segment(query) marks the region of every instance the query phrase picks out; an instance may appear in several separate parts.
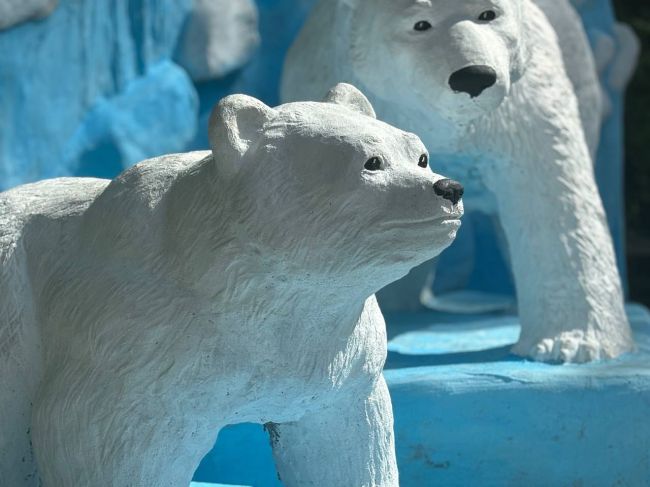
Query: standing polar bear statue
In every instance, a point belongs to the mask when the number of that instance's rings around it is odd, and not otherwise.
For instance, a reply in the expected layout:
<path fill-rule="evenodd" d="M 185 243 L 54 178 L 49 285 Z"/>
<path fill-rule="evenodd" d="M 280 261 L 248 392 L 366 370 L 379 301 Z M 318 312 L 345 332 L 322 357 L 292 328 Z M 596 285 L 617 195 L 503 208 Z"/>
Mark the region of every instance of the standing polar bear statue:
<path fill-rule="evenodd" d="M 444 164 L 435 167 L 466 184 L 466 209 L 498 214 L 507 242 L 516 283 L 522 332 L 513 352 L 542 361 L 581 362 L 617 356 L 633 348 L 612 242 L 594 176 L 592 156 L 597 146 L 601 114 L 600 87 L 589 47 L 576 12 L 565 0 L 321 0 L 289 53 L 281 86 L 284 100 L 312 99 L 337 80 L 357 84 L 370 98 L 380 117 L 399 127 L 417 133 Z"/>
<path fill-rule="evenodd" d="M 387 351 L 385 324 L 373 293 L 445 249 L 452 241 L 460 224 L 462 186 L 427 170 L 428 152 L 418 137 L 377 121 L 369 101 L 355 88 L 341 84 L 330 91 L 324 103 L 294 103 L 272 109 L 250 96 L 234 95 L 223 99 L 212 114 L 209 131 L 212 151 L 165 156 L 136 165 L 114 180 L 63 178 L 21 186 L 0 195 L 0 484 L 4 487 L 45 486 L 49 487 L 187 487 L 202 457 L 211 449 L 221 426 L 243 422 L 265 423 L 270 433 L 279 472 L 286 486 L 398 486 L 390 399 L 381 373 Z"/>

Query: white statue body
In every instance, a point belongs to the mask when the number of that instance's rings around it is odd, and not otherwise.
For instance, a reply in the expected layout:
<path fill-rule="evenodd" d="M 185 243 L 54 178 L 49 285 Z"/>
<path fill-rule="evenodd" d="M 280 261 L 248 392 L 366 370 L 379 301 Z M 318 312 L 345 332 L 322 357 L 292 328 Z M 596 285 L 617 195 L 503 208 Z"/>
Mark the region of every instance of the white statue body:
<path fill-rule="evenodd" d="M 252 421 L 269 425 L 279 472 L 286 485 L 397 486 L 390 399 L 381 373 L 387 349 L 385 323 L 372 293 L 448 247 L 456 234 L 462 209 L 460 185 L 426 170 L 426 149 L 417 137 L 375 120 L 369 101 L 352 86 L 338 84 L 323 103 L 295 103 L 273 109 L 243 94 L 227 97 L 215 108 L 209 128 L 213 151 L 165 156 L 138 164 L 113 180 L 70 178 L 31 183 L 0 194 L 0 475 L 3 487 L 43 486 L 187 486 L 202 457 L 211 449 L 221 426 Z"/>
<path fill-rule="evenodd" d="M 544 0 L 460 0 L 321 0 L 292 48 L 286 62 L 282 89 L 284 100 L 311 99 L 335 81 L 351 82 L 365 90 L 382 120 L 420 135 L 431 152 L 441 156 L 442 165 L 433 167 L 470 186 L 465 195 L 466 210 L 498 214 L 507 242 L 516 283 L 522 332 L 514 352 L 543 361 L 580 362 L 616 356 L 633 348 L 612 242 L 595 180 L 591 154 L 597 148 L 601 109 L 600 89 L 590 50 L 577 14 L 567 2 Z"/>

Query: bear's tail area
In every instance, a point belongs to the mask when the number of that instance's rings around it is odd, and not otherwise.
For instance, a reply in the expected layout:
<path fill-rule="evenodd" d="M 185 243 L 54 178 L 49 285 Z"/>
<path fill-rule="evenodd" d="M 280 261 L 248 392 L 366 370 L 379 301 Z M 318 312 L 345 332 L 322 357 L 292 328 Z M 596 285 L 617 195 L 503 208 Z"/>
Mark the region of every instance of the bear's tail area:
<path fill-rule="evenodd" d="M 8 201 L 0 196 L 0 487 L 31 487 L 40 485 L 31 445 L 30 430 L 31 408 L 40 377 L 41 369 L 40 339 L 34 314 L 32 295 L 28 278 L 25 254 L 21 240 L 22 221 L 11 214 Z"/>

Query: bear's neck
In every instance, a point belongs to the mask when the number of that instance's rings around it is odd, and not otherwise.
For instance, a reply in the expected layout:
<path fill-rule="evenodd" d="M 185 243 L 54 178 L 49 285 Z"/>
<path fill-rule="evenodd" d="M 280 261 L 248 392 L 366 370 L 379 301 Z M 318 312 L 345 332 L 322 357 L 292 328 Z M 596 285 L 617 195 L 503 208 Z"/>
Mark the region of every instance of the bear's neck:
<path fill-rule="evenodd" d="M 168 262 L 166 270 L 180 286 L 209 299 L 222 313 L 224 304 L 234 312 L 250 311 L 251 319 L 260 319 L 261 315 L 282 316 L 289 312 L 313 321 L 325 320 L 356 323 L 366 300 L 375 290 L 368 279 L 330 269 L 308 268 L 287 264 L 286 252 L 274 253 L 272 249 L 263 248 L 244 232 L 239 224 L 253 209 L 232 188 L 236 184 L 219 184 L 218 174 L 206 167 L 186 174 L 171 190 L 168 204 L 163 261 Z"/>
<path fill-rule="evenodd" d="M 308 272 L 285 272 L 279 267 L 269 267 L 267 259 L 261 258 L 240 245 L 234 244 L 224 248 L 222 254 L 225 258 L 193 282 L 194 289 L 203 296 L 214 314 L 225 316 L 240 323 L 282 329 L 293 326 L 299 326 L 301 330 L 313 329 L 315 334 L 323 332 L 349 334 L 357 324 L 364 308 L 364 304 L 371 294 L 362 290 L 355 284 L 343 284 L 340 279 L 319 278 Z"/>
<path fill-rule="evenodd" d="M 215 296 L 214 303 L 219 307 L 218 312 L 225 311 L 253 324 L 265 325 L 278 324 L 280 329 L 284 326 L 290 326 L 294 323 L 299 323 L 302 329 L 310 327 L 331 331 L 343 331 L 345 335 L 356 325 L 362 313 L 365 302 L 369 296 L 364 296 L 352 289 L 344 289 L 328 284 L 317 285 L 307 284 L 298 276 L 288 276 L 286 281 L 281 281 L 275 276 L 262 275 L 258 274 L 239 280 L 231 279 L 229 285 L 221 287 L 220 292 Z"/>
<path fill-rule="evenodd" d="M 240 312 L 243 304 L 252 321 L 267 321 L 271 316 L 281 320 L 291 317 L 313 323 L 352 325 L 359 319 L 365 301 L 373 294 L 370 288 L 347 276 L 320 274 L 309 269 L 303 270 L 289 269 L 280 262 L 274 263 L 273 257 L 268 254 L 261 256 L 256 252 L 247 250 L 245 245 L 232 244 L 224 250 L 225 259 L 220 261 L 209 273 L 204 274 L 199 281 L 201 289 L 219 308 L 225 304 L 232 312 Z"/>

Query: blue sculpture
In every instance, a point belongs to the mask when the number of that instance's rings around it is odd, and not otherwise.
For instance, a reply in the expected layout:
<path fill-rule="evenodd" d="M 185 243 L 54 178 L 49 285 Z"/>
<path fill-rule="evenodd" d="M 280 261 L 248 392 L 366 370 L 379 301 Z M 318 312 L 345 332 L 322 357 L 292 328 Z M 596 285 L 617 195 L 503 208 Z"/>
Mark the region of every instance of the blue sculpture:
<path fill-rule="evenodd" d="M 131 0 L 127 2 L 107 2 L 100 0 L 68 1 L 60 3 L 50 16 L 39 22 L 28 22 L 0 32 L 0 190 L 38 179 L 74 174 L 111 177 L 144 157 L 181 150 L 194 135 L 197 124 L 198 101 L 192 81 L 181 68 L 170 61 L 186 14 L 190 8 L 190 0 Z"/>

